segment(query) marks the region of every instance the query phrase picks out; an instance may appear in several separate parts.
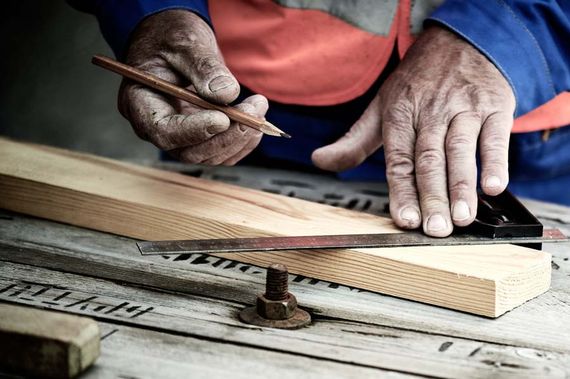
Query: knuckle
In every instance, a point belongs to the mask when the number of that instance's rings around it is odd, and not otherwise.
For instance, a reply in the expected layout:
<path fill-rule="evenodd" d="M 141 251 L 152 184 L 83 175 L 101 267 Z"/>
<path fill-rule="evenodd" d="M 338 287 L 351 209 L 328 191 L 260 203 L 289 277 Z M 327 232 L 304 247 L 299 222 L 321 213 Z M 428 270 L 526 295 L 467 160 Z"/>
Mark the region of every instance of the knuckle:
<path fill-rule="evenodd" d="M 489 91 L 485 89 L 480 85 L 475 83 L 467 83 L 462 86 L 462 92 L 467 95 L 470 99 L 474 100 L 479 99 L 485 96 L 489 93 Z"/>
<path fill-rule="evenodd" d="M 469 83 L 462 87 L 462 91 L 468 103 L 480 109 L 483 109 L 496 106 L 497 99 L 501 98 L 501 93 L 492 86 L 473 83 Z"/>
<path fill-rule="evenodd" d="M 431 193 L 425 194 L 420 194 L 420 201 L 423 207 L 424 208 L 430 210 L 437 210 L 442 208 L 446 208 L 448 204 L 448 198 L 444 196 L 437 194 Z"/>
<path fill-rule="evenodd" d="M 408 153 L 401 150 L 396 150 L 386 154 L 386 172 L 389 177 L 393 177 L 408 176 L 412 175 L 414 171 L 414 159 L 413 155 Z"/>
<path fill-rule="evenodd" d="M 473 123 L 481 124 L 484 119 L 484 114 L 478 110 L 466 110 L 455 113 L 451 122 L 455 122 L 461 125 L 466 124 L 472 125 Z"/>
<path fill-rule="evenodd" d="M 436 108 L 440 108 L 439 106 L 426 108 L 427 109 L 421 116 L 418 121 L 418 133 L 423 134 L 426 139 L 428 134 L 432 134 L 435 132 L 439 133 L 447 128 L 448 122 L 444 119 L 444 115 L 438 112 L 432 111 Z"/>
<path fill-rule="evenodd" d="M 446 139 L 445 146 L 446 152 L 451 155 L 457 156 L 461 156 L 471 154 L 476 144 L 476 137 L 468 134 L 462 133 L 454 133 L 448 135 Z"/>
<path fill-rule="evenodd" d="M 465 179 L 461 179 L 449 184 L 449 191 L 455 193 L 465 193 L 474 189 L 475 185 L 472 181 Z"/>
<path fill-rule="evenodd" d="M 489 148 L 504 149 L 508 147 L 509 141 L 509 135 L 495 128 L 489 128 L 485 133 L 482 139 L 482 148 Z"/>
<path fill-rule="evenodd" d="M 415 165 L 419 173 L 420 172 L 430 172 L 436 169 L 440 169 L 441 167 L 445 167 L 445 155 L 442 150 L 434 148 L 428 148 L 420 150 L 416 155 Z"/>
<path fill-rule="evenodd" d="M 482 157 L 487 160 L 502 160 L 507 159 L 508 155 L 508 141 L 502 141 L 498 139 L 485 139 L 481 144 L 480 148 Z"/>
<path fill-rule="evenodd" d="M 167 49 L 173 52 L 177 52 L 181 50 L 194 51 L 202 51 L 208 48 L 213 48 L 215 45 L 215 40 L 211 32 L 210 28 L 182 27 L 171 27 L 168 31 L 168 38 L 163 39 Z"/>
<path fill-rule="evenodd" d="M 215 71 L 226 71 L 224 66 L 221 63 L 217 56 L 210 54 L 205 54 L 196 58 L 194 63 L 195 65 L 195 69 L 200 72 L 207 73 L 211 73 Z"/>

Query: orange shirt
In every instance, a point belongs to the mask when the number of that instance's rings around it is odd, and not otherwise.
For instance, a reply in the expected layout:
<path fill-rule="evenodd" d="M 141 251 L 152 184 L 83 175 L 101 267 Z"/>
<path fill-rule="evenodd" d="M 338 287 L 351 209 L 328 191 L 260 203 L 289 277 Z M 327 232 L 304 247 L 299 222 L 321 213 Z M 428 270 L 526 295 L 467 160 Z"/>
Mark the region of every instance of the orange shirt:
<path fill-rule="evenodd" d="M 322 106 L 340 104 L 354 99 L 365 93 L 381 74 L 395 46 L 401 58 L 413 42 L 415 35 L 421 31 L 421 23 L 441 1 L 387 0 L 366 8 L 366 3 L 351 2 L 283 0 L 217 0 L 209 2 L 210 16 L 215 29 L 220 48 L 228 66 L 240 82 L 255 92 L 260 93 L 277 102 L 313 106 Z M 513 132 L 525 132 L 555 128 L 570 124 L 570 93 L 564 93 L 546 104 L 515 120 Z"/>

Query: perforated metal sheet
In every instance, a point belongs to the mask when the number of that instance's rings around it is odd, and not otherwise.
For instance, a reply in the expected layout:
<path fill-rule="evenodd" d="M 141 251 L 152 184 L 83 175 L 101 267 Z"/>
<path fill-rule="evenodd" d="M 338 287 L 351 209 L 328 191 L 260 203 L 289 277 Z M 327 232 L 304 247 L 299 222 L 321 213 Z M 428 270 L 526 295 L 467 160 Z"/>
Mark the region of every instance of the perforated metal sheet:
<path fill-rule="evenodd" d="M 227 167 L 223 166 L 210 166 L 188 165 L 172 162 L 152 162 L 152 166 L 193 176 L 237 185 L 283 195 L 335 206 L 381 215 L 387 215 L 385 208 L 388 202 L 388 191 L 385 183 L 369 182 L 350 182 L 342 181 L 332 176 L 317 174 L 256 167 L 242 166 Z"/>

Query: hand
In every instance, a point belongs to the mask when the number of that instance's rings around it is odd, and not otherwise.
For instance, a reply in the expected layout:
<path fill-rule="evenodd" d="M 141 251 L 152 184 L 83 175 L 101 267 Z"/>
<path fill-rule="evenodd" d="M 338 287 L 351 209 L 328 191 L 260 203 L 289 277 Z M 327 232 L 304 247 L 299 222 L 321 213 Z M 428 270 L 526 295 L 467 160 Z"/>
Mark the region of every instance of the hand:
<path fill-rule="evenodd" d="M 224 113 L 213 110 L 205 110 L 162 94 L 132 81 L 124 80 L 119 93 L 119 110 L 131 123 L 136 134 L 184 162 L 193 163 L 233 165 L 253 150 L 261 140 L 262 132 L 231 122 Z M 131 39 L 126 58 L 126 63 L 173 83 L 193 90 L 210 101 L 227 104 L 236 99 L 240 90 L 238 82 L 225 65 L 211 28 L 197 14 L 184 10 L 168 10 L 149 17 L 138 26 Z M 268 108 L 267 99 L 260 95 L 253 95 L 236 107 L 253 115 L 263 118 Z"/>
<path fill-rule="evenodd" d="M 475 219 L 477 208 L 476 184 L 477 180 L 476 153 L 478 140 L 482 166 L 481 187 L 486 194 L 497 195 L 506 188 L 508 181 L 508 144 L 515 106 L 514 94 L 507 81 L 493 64 L 470 44 L 443 28 L 431 27 L 424 32 L 410 49 L 401 63 L 382 86 L 378 95 L 350 131 L 335 143 L 316 150 L 312 158 L 317 167 L 338 171 L 357 166 L 384 143 L 391 215 L 397 225 L 404 228 L 418 228 L 423 221 L 423 229 L 427 235 L 443 237 L 452 233 L 453 225 L 466 226 Z"/>

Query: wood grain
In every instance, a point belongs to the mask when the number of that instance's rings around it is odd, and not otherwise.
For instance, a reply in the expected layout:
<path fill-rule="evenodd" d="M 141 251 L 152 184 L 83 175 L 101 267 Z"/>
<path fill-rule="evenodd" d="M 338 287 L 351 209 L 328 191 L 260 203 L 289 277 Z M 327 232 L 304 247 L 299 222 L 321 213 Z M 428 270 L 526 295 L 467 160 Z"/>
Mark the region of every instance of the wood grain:
<path fill-rule="evenodd" d="M 486 342 L 397 328 L 391 328 L 321 317 L 311 326 L 294 332 L 272 329 L 262 329 L 241 323 L 236 315 L 244 305 L 230 300 L 221 300 L 124 285 L 90 277 L 17 264 L 7 263 L 0 267 L 0 291 L 14 284 L 11 288 L 0 293 L 0 300 L 46 307 L 89 316 L 110 323 L 131 327 L 151 329 L 156 332 L 154 343 L 126 342 L 121 348 L 121 340 L 116 341 L 110 351 L 106 343 L 121 335 L 121 330 L 102 341 L 103 356 L 100 363 L 105 364 L 105 350 L 109 355 L 116 351 L 123 357 L 135 352 L 139 358 L 146 356 L 161 359 L 184 360 L 184 355 L 178 355 L 177 344 L 191 350 L 189 345 L 206 346 L 208 341 L 219 346 L 211 349 L 221 359 L 225 358 L 226 349 L 235 346 L 251 348 L 250 355 L 238 358 L 241 362 L 267 354 L 267 359 L 271 359 L 269 352 L 286 353 L 297 370 L 278 365 L 273 376 L 280 377 L 301 369 L 312 371 L 311 362 L 304 358 L 316 358 L 326 366 L 333 362 L 344 364 L 336 366 L 341 372 L 366 368 L 391 371 L 434 378 L 563 378 L 570 367 L 569 354 Z M 137 317 L 127 311 L 132 307 L 151 310 Z M 116 370 L 133 369 L 128 363 L 121 364 L 115 360 Z M 218 365 L 220 369 L 240 364 L 229 359 L 226 365 Z M 153 359 L 149 359 L 149 367 L 155 367 Z M 497 320 L 482 320 L 489 325 Z M 60 298 L 63 293 L 69 293 L 64 299 Z M 123 308 L 110 312 L 125 303 Z M 86 299 L 90 299 L 77 305 L 72 305 Z M 172 335 L 183 337 L 174 339 Z"/>
<path fill-rule="evenodd" d="M 88 318 L 7 304 L 0 304 L 0 342 L 0 367 L 16 374 L 22 375 L 39 376 L 47 378 L 74 378 L 92 364 L 100 354 L 99 328 L 96 322 Z"/>
<path fill-rule="evenodd" d="M 100 322 L 102 331 L 107 334 L 112 333 L 102 341 L 102 356 L 90 371 L 85 374 L 81 379 L 133 378 L 146 378 L 177 379 L 184 378 L 225 379 L 229 377 L 233 379 L 265 379 L 269 377 L 286 379 L 359 378 L 376 378 L 401 379 L 418 378 L 418 376 L 405 374 L 318 358 L 295 355 L 284 352 L 265 350 L 249 346 L 189 337 L 170 333 L 163 333 L 145 329 Z"/>
<path fill-rule="evenodd" d="M 388 219 L 262 192 L 122 163 L 107 159 L 45 147 L 0 140 L 0 207 L 45 218 L 140 239 L 177 239 L 356 233 L 375 233 L 398 232 Z M 550 285 L 550 254 L 511 245 L 489 246 L 433 247 L 345 250 L 324 253 L 319 251 L 232 254 L 232 259 L 263 266 L 275 261 L 287 264 L 292 272 L 418 301 L 487 316 L 496 317 L 547 290 Z"/>
<path fill-rule="evenodd" d="M 193 295 L 198 297 L 251 305 L 254 301 L 254 295 L 263 291 L 265 280 L 263 271 L 257 267 L 218 257 L 199 254 L 165 258 L 157 256 L 147 257 L 141 256 L 132 239 L 12 213 L 0 210 L 0 260 L 107 279 L 117 282 Z M 474 315 L 396 298 L 301 276 L 291 275 L 290 289 L 297 297 L 303 308 L 311 311 L 318 321 L 322 319 L 425 332 L 429 335 L 474 340 L 480 344 L 488 343 L 570 353 L 570 325 L 566 320 L 570 312 L 570 284 L 566 276 L 570 272 L 569 249 L 562 245 L 547 245 L 560 264 L 560 269 L 552 271 L 552 288 L 547 293 L 497 319 L 485 319 Z M 29 277 L 42 281 L 45 276 L 41 271 L 34 273 L 30 267 Z"/>

